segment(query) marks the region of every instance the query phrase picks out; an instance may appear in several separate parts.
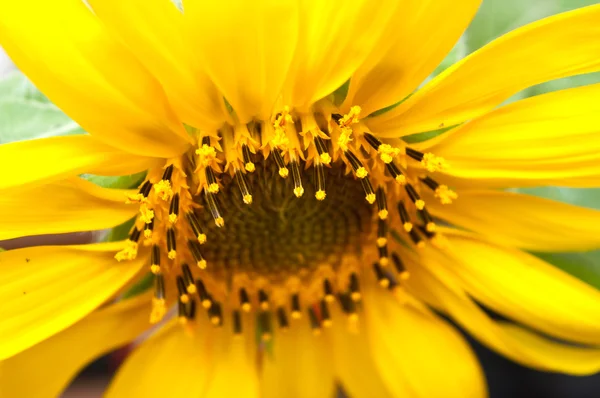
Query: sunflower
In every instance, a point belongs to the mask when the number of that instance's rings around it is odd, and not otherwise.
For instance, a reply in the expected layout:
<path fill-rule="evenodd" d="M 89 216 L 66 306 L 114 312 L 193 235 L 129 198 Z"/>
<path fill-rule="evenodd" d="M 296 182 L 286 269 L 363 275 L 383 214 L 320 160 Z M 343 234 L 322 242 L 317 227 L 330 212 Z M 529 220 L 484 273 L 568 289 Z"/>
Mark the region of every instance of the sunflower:
<path fill-rule="evenodd" d="M 590 187 L 600 184 L 599 84 L 541 95 L 502 106 L 504 101 L 521 90 L 544 81 L 600 70 L 600 5 L 547 18 L 509 33 L 478 50 L 418 88 L 459 39 L 481 1 L 329 0 L 184 1 L 182 10 L 167 0 L 0 1 L 0 43 L 19 68 L 54 102 L 90 134 L 39 139 L 0 145 L 1 238 L 109 229 L 134 218 L 127 240 L 76 246 L 40 246 L 0 253 L 0 391 L 4 397 L 57 395 L 83 364 L 152 330 L 125 362 L 107 391 L 107 397 L 282 397 L 328 397 L 339 384 L 351 397 L 478 397 L 487 395 L 482 372 L 466 341 L 440 314 L 452 320 L 489 347 L 526 366 L 573 374 L 589 374 L 600 370 L 600 292 L 526 252 L 531 251 L 575 251 L 600 247 L 599 212 L 504 190 L 509 187 L 551 185 Z M 85 173 L 106 176 L 126 175 L 145 172 L 137 190 L 104 189 L 80 177 Z M 154 287 L 128 300 L 122 294 L 150 277 Z M 444 131 L 419 143 L 403 138 L 417 133 Z"/>

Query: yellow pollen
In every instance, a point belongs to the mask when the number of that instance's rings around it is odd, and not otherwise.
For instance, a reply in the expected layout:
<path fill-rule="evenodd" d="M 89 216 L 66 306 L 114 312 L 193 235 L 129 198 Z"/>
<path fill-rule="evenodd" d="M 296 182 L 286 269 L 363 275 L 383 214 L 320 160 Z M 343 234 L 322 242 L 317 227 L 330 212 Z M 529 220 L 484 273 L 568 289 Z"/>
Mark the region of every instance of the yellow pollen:
<path fill-rule="evenodd" d="M 391 163 L 395 156 L 396 156 L 400 153 L 400 149 L 399 148 L 395 148 L 388 144 L 381 144 L 378 149 L 378 152 L 382 161 L 387 164 L 387 163 Z"/>
<path fill-rule="evenodd" d="M 424 206 L 425 208 L 425 202 L 421 199 L 419 199 L 415 201 L 415 205 L 418 210 L 423 210 Z"/>
<path fill-rule="evenodd" d="M 333 303 L 335 300 L 335 296 L 331 294 L 329 294 L 324 297 L 324 298 L 327 303 Z"/>
<path fill-rule="evenodd" d="M 352 106 L 349 113 L 343 116 L 339 121 L 339 125 L 343 127 L 346 127 L 359 121 L 358 117 L 361 111 L 361 107 L 359 106 Z"/>
<path fill-rule="evenodd" d="M 451 204 L 453 200 L 457 199 L 458 195 L 453 191 L 449 189 L 446 185 L 439 185 L 436 189 L 434 194 L 437 199 L 439 199 L 442 204 Z"/>
<path fill-rule="evenodd" d="M 304 194 L 304 188 L 301 186 L 294 188 L 293 193 L 294 191 L 295 196 L 299 198 L 300 197 Z"/>
<path fill-rule="evenodd" d="M 383 237 L 379 237 L 376 242 L 378 247 L 384 247 L 387 243 L 387 238 Z"/>
<path fill-rule="evenodd" d="M 205 269 L 207 268 L 207 264 L 206 260 L 202 259 L 204 260 L 201 260 L 197 262 L 197 266 L 201 269 Z"/>
<path fill-rule="evenodd" d="M 341 130 L 340 136 L 338 138 L 338 146 L 344 151 L 348 150 L 348 145 L 352 140 L 351 136 L 352 132 L 352 129 L 343 127 Z"/>
<path fill-rule="evenodd" d="M 199 164 L 205 167 L 209 166 L 215 161 L 216 157 L 216 149 L 206 144 L 204 144 L 194 152 L 199 156 Z"/>
<path fill-rule="evenodd" d="M 389 264 L 389 258 L 387 257 L 381 257 L 379 260 L 379 264 L 384 267 L 387 267 Z"/>
<path fill-rule="evenodd" d="M 320 154 L 319 158 L 323 164 L 330 164 L 332 160 L 330 154 L 325 152 L 325 153 Z"/>
<path fill-rule="evenodd" d="M 358 314 L 356 313 L 352 313 L 348 315 L 348 320 L 354 323 L 358 321 Z"/>
<path fill-rule="evenodd" d="M 172 213 L 173 214 L 169 214 L 169 222 L 172 224 L 176 222 L 178 218 L 178 216 L 176 214 Z"/>
<path fill-rule="evenodd" d="M 145 229 L 144 232 L 144 236 L 146 239 L 150 239 L 152 237 L 153 231 L 150 229 Z"/>
<path fill-rule="evenodd" d="M 165 301 L 166 300 L 162 299 L 153 298 L 151 306 L 150 323 L 155 324 L 161 321 L 166 313 L 166 308 Z"/>
<path fill-rule="evenodd" d="M 292 311 L 291 313 L 291 317 L 294 319 L 300 319 L 302 316 L 300 312 L 298 311 Z"/>
<path fill-rule="evenodd" d="M 434 232 L 436 230 L 436 226 L 434 222 L 429 222 L 428 224 L 427 222 L 426 228 L 428 232 Z"/>
<path fill-rule="evenodd" d="M 321 329 L 319 328 L 314 328 L 312 332 L 314 336 L 319 336 L 321 333 Z"/>
<path fill-rule="evenodd" d="M 318 190 L 315 194 L 315 198 L 318 200 L 324 200 L 326 197 L 326 192 L 322 190 Z"/>
<path fill-rule="evenodd" d="M 379 210 L 378 215 L 379 219 L 384 220 L 386 220 L 388 216 L 388 210 L 383 209 L 385 210 Z"/>
<path fill-rule="evenodd" d="M 407 233 L 408 232 L 412 231 L 413 225 L 412 223 L 408 222 L 407 222 L 403 224 L 404 229 Z"/>
<path fill-rule="evenodd" d="M 200 244 L 204 244 L 206 242 L 207 238 L 206 234 L 200 234 L 197 239 Z"/>
<path fill-rule="evenodd" d="M 181 302 L 185 304 L 189 303 L 190 300 L 188 295 L 186 294 L 182 294 L 181 296 L 180 294 L 180 298 L 179 296 Z"/>
<path fill-rule="evenodd" d="M 373 192 L 372 194 L 368 194 L 366 197 L 367 202 L 371 204 L 373 204 L 374 203 L 376 199 L 376 196 Z"/>
<path fill-rule="evenodd" d="M 420 241 L 417 243 L 417 247 L 420 249 L 424 248 L 426 245 L 424 241 Z"/>
<path fill-rule="evenodd" d="M 408 271 L 404 271 L 400 273 L 399 276 L 401 280 L 408 280 L 410 277 L 410 273 Z"/>
<path fill-rule="evenodd" d="M 152 264 L 154 265 L 151 265 L 150 269 L 153 274 L 157 275 L 161 272 L 159 271 L 161 270 L 160 265 Z"/>
<path fill-rule="evenodd" d="M 250 172 L 254 172 L 255 170 L 255 164 L 251 162 L 247 163 L 246 162 L 245 167 L 246 171 Z"/>
<path fill-rule="evenodd" d="M 210 185 L 209 183 L 208 190 L 209 192 L 215 194 L 219 192 L 219 185 L 216 183 L 211 183 Z"/>
<path fill-rule="evenodd" d="M 365 178 L 368 174 L 367 170 L 363 167 L 359 167 L 356 172 L 357 177 L 363 179 L 361 178 Z"/>
<path fill-rule="evenodd" d="M 175 250 L 172 250 L 168 252 L 168 258 L 172 260 L 173 260 L 177 257 L 175 256 L 177 255 Z"/>
<path fill-rule="evenodd" d="M 115 254 L 115 258 L 117 261 L 128 260 L 132 260 L 136 258 L 138 250 L 138 243 L 134 242 L 130 240 L 126 240 L 126 247 L 117 253 Z"/>
<path fill-rule="evenodd" d="M 216 326 L 219 325 L 220 321 L 220 317 L 218 316 L 212 316 L 210 319 L 211 323 Z"/>
<path fill-rule="evenodd" d="M 203 299 L 201 305 L 202 303 L 203 308 L 208 309 L 210 309 L 212 305 L 212 304 L 211 300 L 207 299 Z"/>
<path fill-rule="evenodd" d="M 278 170 L 279 174 L 282 178 L 287 178 L 289 174 L 289 170 L 285 167 L 281 168 Z"/>
<path fill-rule="evenodd" d="M 188 319 L 184 316 L 179 316 L 178 318 L 178 322 L 182 325 L 186 325 L 188 323 Z"/>
<path fill-rule="evenodd" d="M 388 288 L 390 283 L 389 279 L 385 278 L 380 280 L 379 281 L 379 285 L 385 288 Z"/>
<path fill-rule="evenodd" d="M 262 341 L 267 342 L 271 340 L 272 339 L 272 335 L 270 333 L 264 332 L 266 333 L 263 333 L 261 337 L 262 339 Z"/>
<path fill-rule="evenodd" d="M 243 202 L 246 204 L 251 204 L 253 199 L 252 196 L 253 195 L 247 194 L 243 196 Z"/>
<path fill-rule="evenodd" d="M 167 201 L 171 199 L 173 195 L 174 194 L 169 181 L 165 180 L 160 180 L 158 183 L 154 184 L 154 188 L 155 192 L 162 200 Z"/>
<path fill-rule="evenodd" d="M 404 175 L 400 174 L 396 176 L 395 180 L 401 185 L 405 185 L 406 183 L 406 177 Z"/>
<path fill-rule="evenodd" d="M 329 328 L 333 325 L 333 321 L 330 319 L 327 319 L 323 320 L 322 324 L 325 328 Z"/>
<path fill-rule="evenodd" d="M 437 156 L 432 153 L 425 153 L 422 160 L 421 159 L 421 164 L 430 172 L 434 172 L 447 169 L 449 166 L 445 159 Z"/>
<path fill-rule="evenodd" d="M 351 295 L 351 299 L 355 302 L 357 302 L 361 300 L 361 296 L 360 292 L 352 292 Z"/>
<path fill-rule="evenodd" d="M 144 223 L 149 224 L 151 223 L 154 217 L 154 212 L 153 210 L 148 208 L 148 207 L 144 202 L 140 207 L 140 218 Z"/>
<path fill-rule="evenodd" d="M 218 227 L 223 227 L 224 225 L 224 219 L 221 217 L 219 217 L 215 219 L 215 225 Z"/>
<path fill-rule="evenodd" d="M 147 200 L 141 193 L 135 193 L 137 194 L 128 195 L 126 201 L 127 204 L 136 203 L 141 203 Z"/>
<path fill-rule="evenodd" d="M 289 144 L 289 139 L 286 134 L 283 128 L 275 123 L 275 135 L 272 139 L 271 144 L 276 147 L 280 148 L 282 150 L 288 149 L 287 148 Z"/>
<path fill-rule="evenodd" d="M 194 294 L 197 292 L 197 289 L 195 285 L 193 284 L 189 284 L 186 289 L 188 293 L 193 295 Z"/>
<path fill-rule="evenodd" d="M 250 303 L 243 303 L 241 307 L 244 312 L 250 312 L 252 307 Z"/>

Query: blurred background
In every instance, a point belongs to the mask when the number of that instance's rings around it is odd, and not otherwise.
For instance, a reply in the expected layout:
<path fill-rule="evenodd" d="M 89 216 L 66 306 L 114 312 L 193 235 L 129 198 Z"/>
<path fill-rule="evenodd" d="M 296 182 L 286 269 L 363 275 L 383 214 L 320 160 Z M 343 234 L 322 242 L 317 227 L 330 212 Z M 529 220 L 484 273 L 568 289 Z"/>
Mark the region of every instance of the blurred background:
<path fill-rule="evenodd" d="M 81 129 L 51 104 L 24 78 L 15 70 L 10 61 L 0 49 L 0 143 L 46 136 L 79 133 Z M 489 387 L 491 398 L 518 397 L 537 398 L 591 398 L 600 397 L 600 375 L 585 377 L 574 377 L 534 371 L 515 364 L 495 354 L 474 341 L 470 340 L 483 366 Z M 484 0 L 481 8 L 471 25 L 444 62 L 439 66 L 434 75 L 500 35 L 525 24 L 560 12 L 599 3 L 593 0 Z M 127 354 L 128 348 L 124 348 L 97 361 L 84 370 L 64 394 L 64 398 L 77 398 L 99 397 L 119 364 Z M 536 254 L 600 289 L 600 252 L 553 254 Z M 570 203 L 600 209 L 600 189 L 569 189 L 558 187 L 546 188 L 524 189 L 520 191 Z M 600 72 L 549 82 L 527 89 L 513 97 L 509 101 L 560 89 L 600 82 Z M 91 234 L 68 235 L 19 239 L 0 243 L 4 249 L 43 244 L 85 243 L 94 239 Z"/>

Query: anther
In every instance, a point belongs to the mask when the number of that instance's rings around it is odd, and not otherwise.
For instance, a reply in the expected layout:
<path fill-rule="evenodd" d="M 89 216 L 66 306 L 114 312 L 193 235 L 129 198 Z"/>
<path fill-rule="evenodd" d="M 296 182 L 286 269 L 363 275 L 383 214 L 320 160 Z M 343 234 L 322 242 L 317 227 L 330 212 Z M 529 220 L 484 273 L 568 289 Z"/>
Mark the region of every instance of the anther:
<path fill-rule="evenodd" d="M 198 279 L 196 281 L 196 286 L 199 298 L 201 303 L 203 307 L 207 309 L 211 307 L 212 305 L 212 301 L 208 292 L 202 280 Z"/>
<path fill-rule="evenodd" d="M 174 166 L 171 164 L 166 168 L 160 181 L 153 185 L 155 191 L 158 196 L 163 200 L 169 200 L 173 197 L 173 192 L 171 186 L 171 180 L 173 172 Z"/>
<path fill-rule="evenodd" d="M 429 239 L 433 239 L 436 236 L 435 232 L 428 230 L 427 227 L 420 225 L 418 227 L 419 231 Z M 434 225 L 435 227 L 435 224 Z"/>
<path fill-rule="evenodd" d="M 395 180 L 397 182 L 401 185 L 407 184 L 406 183 L 406 178 L 394 162 L 391 162 L 386 164 L 386 168 L 390 174 Z"/>
<path fill-rule="evenodd" d="M 387 219 L 388 215 L 387 204 L 386 195 L 384 189 L 380 186 L 377 190 L 376 197 L 377 195 L 378 216 L 380 220 L 384 220 Z"/>
<path fill-rule="evenodd" d="M 242 148 L 242 152 L 245 170 L 250 173 L 255 171 L 255 164 L 252 162 L 251 157 L 251 153 L 249 147 L 243 143 Z"/>
<path fill-rule="evenodd" d="M 144 184 L 140 187 L 139 191 L 139 195 L 140 194 L 145 198 L 147 198 L 152 188 L 152 183 L 148 180 L 144 182 Z"/>
<path fill-rule="evenodd" d="M 425 203 L 420 197 L 414 188 L 411 184 L 405 184 L 405 189 L 408 195 L 415 205 L 415 206 L 418 210 L 422 210 L 424 208 L 425 204 Z"/>
<path fill-rule="evenodd" d="M 376 200 L 376 196 L 373 190 L 373 188 L 370 181 L 368 177 L 367 177 L 360 179 L 362 187 L 365 193 L 365 198 L 369 204 L 373 204 Z"/>
<path fill-rule="evenodd" d="M 216 194 L 219 192 L 219 186 L 213 170 L 210 166 L 209 167 L 205 167 L 205 174 L 208 186 L 207 190 L 211 193 Z"/>
<path fill-rule="evenodd" d="M 239 291 L 240 306 L 244 312 L 250 312 L 251 308 L 251 304 L 249 298 L 249 296 L 245 288 L 241 288 Z"/>
<path fill-rule="evenodd" d="M 314 141 L 319 155 L 320 161 L 324 164 L 330 164 L 332 159 L 329 153 L 326 145 L 324 140 L 320 137 L 317 136 Z"/>
<path fill-rule="evenodd" d="M 278 172 L 281 177 L 286 179 L 289 174 L 289 171 L 285 165 L 284 160 L 279 150 L 275 148 L 272 152 L 277 165 L 279 170 Z"/>
<path fill-rule="evenodd" d="M 261 288 L 258 292 L 258 296 L 260 308 L 265 311 L 268 310 L 269 306 L 269 301 L 267 293 L 262 289 Z"/>
<path fill-rule="evenodd" d="M 434 192 L 434 196 L 439 199 L 442 204 L 451 204 L 453 200 L 457 199 L 458 195 L 453 191 L 448 188 L 448 186 L 439 184 L 434 180 L 428 176 L 425 177 L 420 180 Z"/>
<path fill-rule="evenodd" d="M 211 142 L 210 140 L 210 136 L 206 136 L 202 137 L 202 142 L 201 140 L 202 145 L 205 145 L 210 146 Z"/>
<path fill-rule="evenodd" d="M 338 295 L 338 298 L 343 312 L 347 314 L 350 318 L 356 318 L 357 316 L 356 302 L 351 298 L 349 294 L 345 293 Z"/>
<path fill-rule="evenodd" d="M 293 160 L 290 164 L 292 169 L 292 174 L 294 185 L 294 189 L 293 191 L 296 197 L 300 197 L 304 194 L 304 189 L 302 185 L 302 183 L 298 162 Z"/>
<path fill-rule="evenodd" d="M 328 302 L 324 299 L 320 301 L 320 309 L 322 321 L 322 325 L 325 327 L 330 327 L 332 326 L 332 322 L 331 315 L 329 310 L 328 303 Z"/>
<path fill-rule="evenodd" d="M 321 332 L 321 328 L 319 320 L 315 311 L 313 307 L 309 307 L 307 311 L 309 316 L 310 325 L 314 335 L 319 335 Z"/>
<path fill-rule="evenodd" d="M 241 335 L 242 333 L 242 318 L 241 314 L 239 310 L 234 310 L 233 312 L 232 310 L 232 315 L 233 333 L 236 335 Z"/>
<path fill-rule="evenodd" d="M 438 184 L 435 180 L 428 176 L 421 178 L 421 181 L 433 191 L 435 191 L 439 186 L 439 182 Z"/>
<path fill-rule="evenodd" d="M 212 301 L 212 304 L 208 311 L 208 313 L 209 319 L 212 324 L 216 326 L 221 326 L 222 324 L 222 312 L 221 305 L 220 303 L 216 301 Z"/>
<path fill-rule="evenodd" d="M 325 188 L 325 184 L 324 167 L 320 162 L 316 162 L 314 166 L 315 170 L 316 189 L 315 198 L 318 200 L 324 200 L 326 196 Z"/>
<path fill-rule="evenodd" d="M 253 199 L 252 196 L 248 183 L 247 183 L 245 175 L 239 170 L 237 171 L 236 172 L 236 177 L 239 188 L 242 195 L 242 199 L 245 204 L 251 204 Z"/>
<path fill-rule="evenodd" d="M 258 325 L 262 341 L 268 341 L 272 339 L 273 335 L 272 323 L 271 314 L 269 311 L 261 311 L 258 315 Z"/>
<path fill-rule="evenodd" d="M 158 245 L 153 245 L 151 255 L 151 265 L 150 269 L 153 274 L 159 274 L 160 270 L 161 270 L 160 265 L 160 249 Z"/>
<path fill-rule="evenodd" d="M 379 139 L 370 134 L 365 132 L 364 135 L 365 140 L 377 151 L 382 143 Z"/>
<path fill-rule="evenodd" d="M 394 252 L 393 254 L 392 252 L 392 260 L 394 264 L 396 270 L 400 278 L 404 280 L 408 279 L 409 275 L 409 273 L 407 270 L 398 254 Z"/>
<path fill-rule="evenodd" d="M 186 305 L 185 310 L 185 315 L 188 320 L 192 320 L 195 319 L 196 311 L 196 302 L 192 300 Z"/>
<path fill-rule="evenodd" d="M 386 267 L 389 263 L 389 257 L 387 245 L 378 248 L 379 256 L 379 263 L 382 267 Z"/>
<path fill-rule="evenodd" d="M 379 219 L 378 222 L 378 231 L 376 243 L 379 248 L 383 247 L 387 245 L 387 239 L 388 229 L 387 222 L 384 220 Z"/>
<path fill-rule="evenodd" d="M 200 244 L 195 240 L 188 240 L 188 246 L 196 262 L 198 267 L 201 269 L 206 269 L 207 265 L 207 263 L 202 254 Z"/>
<path fill-rule="evenodd" d="M 344 153 L 357 177 L 360 179 L 364 179 L 368 174 L 367 170 L 365 168 L 362 163 L 354 153 L 353 153 L 349 150 L 348 150 L 344 152 Z"/>
<path fill-rule="evenodd" d="M 207 204 L 213 218 L 216 226 L 219 227 L 223 227 L 224 225 L 224 220 L 222 216 L 221 215 L 218 205 L 215 199 L 213 194 L 211 192 L 205 191 L 205 195 Z"/>
<path fill-rule="evenodd" d="M 418 247 L 421 248 L 425 246 L 425 243 L 415 229 L 412 229 L 409 233 L 409 235 L 414 244 Z"/>
<path fill-rule="evenodd" d="M 284 308 L 282 307 L 278 307 L 277 312 L 277 316 L 279 328 L 283 330 L 287 330 L 289 327 L 289 322 Z"/>
<path fill-rule="evenodd" d="M 430 214 L 426 208 L 422 208 L 424 209 L 417 211 L 420 216 L 425 226 L 426 231 L 432 233 L 436 230 L 436 226 Z"/>
<path fill-rule="evenodd" d="M 179 299 L 183 304 L 188 303 L 190 299 L 188 295 L 184 280 L 182 276 L 177 276 L 176 281 L 179 295 Z"/>
<path fill-rule="evenodd" d="M 145 224 L 144 229 L 144 235 L 146 239 L 150 239 L 152 236 L 154 224 L 154 218 L 153 218 L 150 223 Z"/>
<path fill-rule="evenodd" d="M 160 275 L 155 275 L 155 289 L 154 296 L 152 299 L 152 307 L 150 317 L 150 321 L 153 325 L 158 322 L 163 318 L 166 313 L 165 296 L 165 289 L 164 278 L 162 274 L 158 274 Z"/>
<path fill-rule="evenodd" d="M 156 299 L 163 300 L 165 299 L 165 289 L 164 276 L 161 274 L 157 274 L 154 279 L 155 285 L 155 292 L 154 296 Z"/>
<path fill-rule="evenodd" d="M 355 273 L 350 274 L 349 285 L 350 296 L 352 300 L 356 302 L 360 301 L 361 297 L 359 279 L 357 273 L 353 272 Z"/>
<path fill-rule="evenodd" d="M 125 243 L 125 247 L 117 253 L 115 254 L 114 258 L 118 261 L 128 260 L 132 260 L 137 257 L 138 249 L 138 241 L 141 235 L 141 230 L 139 230 L 134 226 L 130 234 L 128 239 Z"/>
<path fill-rule="evenodd" d="M 168 258 L 172 260 L 176 258 L 177 253 L 176 252 L 176 241 L 175 232 L 174 228 L 169 228 L 167 231 L 167 242 Z"/>
<path fill-rule="evenodd" d="M 198 241 L 198 243 L 203 244 L 205 243 L 207 238 L 201 227 L 200 223 L 197 217 L 193 211 L 190 211 L 186 213 L 186 217 L 191 228 Z"/>
<path fill-rule="evenodd" d="M 424 154 L 421 152 L 408 147 L 406 149 L 406 155 L 407 155 L 415 160 L 420 162 L 423 160 Z"/>
<path fill-rule="evenodd" d="M 335 298 L 332 285 L 329 279 L 324 279 L 323 283 L 324 297 L 325 301 L 330 302 L 334 302 Z"/>
<path fill-rule="evenodd" d="M 185 283 L 186 287 L 186 291 L 190 294 L 195 294 L 197 291 L 190 268 L 187 264 L 182 264 L 181 266 L 183 275 L 183 279 Z"/>
<path fill-rule="evenodd" d="M 401 220 L 402 224 L 403 222 L 403 227 L 406 232 L 410 232 L 412 230 L 413 226 L 412 222 L 411 222 L 407 211 L 405 206 L 404 201 L 400 200 L 398 204 L 398 209 Z"/>
<path fill-rule="evenodd" d="M 134 226 L 129 236 L 129 240 L 136 243 L 138 242 L 141 235 L 141 231 L 135 227 Z"/>
<path fill-rule="evenodd" d="M 378 264 L 377 262 L 373 264 L 373 268 L 377 278 L 379 285 L 383 287 L 388 287 L 390 282 L 388 278 L 385 274 L 379 263 Z"/>
<path fill-rule="evenodd" d="M 169 222 L 174 224 L 177 220 L 179 213 L 179 209 L 180 197 L 178 193 L 176 193 L 171 200 L 169 212 Z"/>
<path fill-rule="evenodd" d="M 341 120 L 343 116 L 340 114 L 331 114 L 331 118 L 337 123 Z"/>
<path fill-rule="evenodd" d="M 300 319 L 301 317 L 301 311 L 299 294 L 296 293 L 291 296 L 291 315 L 293 319 Z"/>

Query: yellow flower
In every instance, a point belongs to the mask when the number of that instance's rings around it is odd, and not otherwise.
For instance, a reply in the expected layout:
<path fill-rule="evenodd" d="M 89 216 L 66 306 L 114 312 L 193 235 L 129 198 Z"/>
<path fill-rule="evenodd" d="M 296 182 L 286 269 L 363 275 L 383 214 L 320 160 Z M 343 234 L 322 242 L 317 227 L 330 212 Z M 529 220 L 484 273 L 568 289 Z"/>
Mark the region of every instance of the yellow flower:
<path fill-rule="evenodd" d="M 564 90 L 500 106 L 503 101 L 524 88 L 552 79 L 600 70 L 600 5 L 551 17 L 514 31 L 475 52 L 416 90 L 457 41 L 479 6 L 479 1 L 326 0 L 185 1 L 183 12 L 164 0 L 81 0 L 0 1 L 0 43 L 15 62 L 44 93 L 90 133 L 0 145 L 1 180 L 0 240 L 29 235 L 105 229 L 137 216 L 128 240 L 121 242 L 12 250 L 0 254 L 0 388 L 1 396 L 56 396 L 76 371 L 92 359 L 139 336 L 153 322 L 165 321 L 126 361 L 107 393 L 108 397 L 202 396 L 207 397 L 330 397 L 337 380 L 352 397 L 480 397 L 486 394 L 481 370 L 464 339 L 431 309 L 447 315 L 486 345 L 520 363 L 541 369 L 581 375 L 600 370 L 600 292 L 522 250 L 551 251 L 583 250 L 600 247 L 600 212 L 500 190 L 507 187 L 545 185 L 589 187 L 600 185 L 599 85 Z M 105 189 L 77 177 L 81 174 L 124 175 L 147 170 L 147 176 L 137 191 Z M 113 301 L 150 271 L 156 288 L 132 299 Z M 409 146 L 402 136 L 449 127 L 453 129 L 431 140 Z M 492 320 L 476 303 L 489 307 L 515 323 Z M 331 94 L 349 80 L 348 92 L 342 103 L 335 103 Z M 386 113 L 370 114 L 406 99 Z"/>

